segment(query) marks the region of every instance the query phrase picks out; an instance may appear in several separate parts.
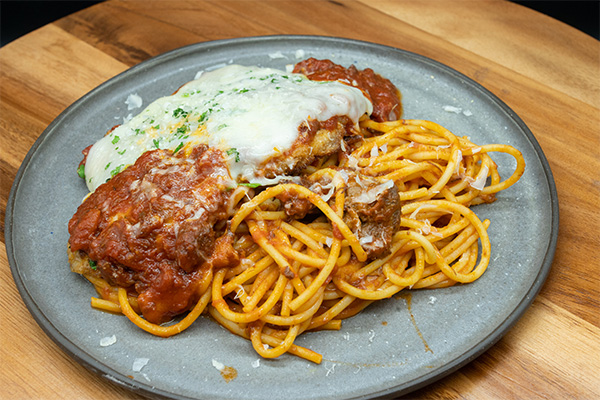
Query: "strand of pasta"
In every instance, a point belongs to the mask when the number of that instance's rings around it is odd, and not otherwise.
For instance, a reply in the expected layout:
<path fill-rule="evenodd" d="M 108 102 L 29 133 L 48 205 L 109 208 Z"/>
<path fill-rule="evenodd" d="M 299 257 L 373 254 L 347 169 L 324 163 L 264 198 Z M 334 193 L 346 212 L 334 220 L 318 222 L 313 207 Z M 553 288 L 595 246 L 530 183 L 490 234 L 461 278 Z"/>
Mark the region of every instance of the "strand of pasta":
<path fill-rule="evenodd" d="M 229 306 L 223 297 L 221 288 L 223 283 L 223 279 L 226 273 L 226 269 L 223 269 L 218 271 L 214 274 L 212 288 L 212 306 L 218 310 L 225 318 L 235 322 L 246 323 L 256 321 L 268 313 L 278 301 L 282 294 L 288 279 L 282 274 L 279 277 L 275 285 L 271 294 L 265 302 L 261 306 L 256 308 L 249 312 L 240 313 L 231 310 Z"/>
<path fill-rule="evenodd" d="M 226 318 L 213 307 L 209 306 L 208 309 L 210 315 L 220 324 L 231 332 L 243 338 L 251 339 L 246 330 L 246 324 L 242 324 L 234 322 Z M 317 364 L 321 364 L 322 356 L 319 354 L 306 348 L 292 344 L 288 350 L 288 352 L 295 355 L 313 362 Z M 275 337 L 262 333 L 262 341 L 271 346 L 276 346 L 282 342 Z"/>
<path fill-rule="evenodd" d="M 275 347 L 271 348 L 266 348 L 262 340 L 262 330 L 265 322 L 259 321 L 250 324 L 250 336 L 253 347 L 258 354 L 265 358 L 274 358 L 278 357 L 289 350 L 293 344 L 295 339 L 300 331 L 300 324 L 293 325 L 288 329 L 288 333 L 283 341 Z"/>
<path fill-rule="evenodd" d="M 192 310 L 178 323 L 170 326 L 164 326 L 151 323 L 139 316 L 131 307 L 127 298 L 127 291 L 123 288 L 118 288 L 118 294 L 120 306 L 123 313 L 129 320 L 142 329 L 154 335 L 162 337 L 169 337 L 177 334 L 188 328 L 202 313 L 210 301 L 211 297 L 211 290 L 206 290 Z"/>

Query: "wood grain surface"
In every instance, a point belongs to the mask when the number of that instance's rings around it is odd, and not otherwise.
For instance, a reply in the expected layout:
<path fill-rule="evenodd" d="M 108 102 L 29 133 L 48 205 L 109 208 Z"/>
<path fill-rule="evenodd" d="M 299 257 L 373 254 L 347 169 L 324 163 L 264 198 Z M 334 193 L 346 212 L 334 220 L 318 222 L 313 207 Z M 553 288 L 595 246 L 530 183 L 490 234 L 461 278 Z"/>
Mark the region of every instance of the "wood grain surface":
<path fill-rule="evenodd" d="M 3 225 L 9 191 L 20 164 L 37 137 L 72 102 L 115 75 L 151 57 L 188 44 L 218 39 L 279 34 L 310 34 L 358 39 L 404 49 L 435 59 L 467 75 L 494 93 L 518 114 L 533 132 L 549 161 L 557 187 L 560 209 L 559 238 L 551 273 L 533 305 L 506 336 L 484 354 L 456 372 L 404 398 L 427 399 L 597 399 L 600 392 L 600 234 L 600 45 L 597 40 L 549 17 L 506 1 L 407 1 L 385 0 L 325 1 L 126 1 L 110 0 L 81 11 L 32 32 L 0 49 L 0 214 Z M 4 246 L 0 250 L 0 398 L 15 399 L 75 398 L 80 399 L 134 399 L 138 396 L 86 370 L 67 355 L 42 331 L 24 306 L 11 275 Z M 4 242 L 4 228 L 0 238 Z"/>

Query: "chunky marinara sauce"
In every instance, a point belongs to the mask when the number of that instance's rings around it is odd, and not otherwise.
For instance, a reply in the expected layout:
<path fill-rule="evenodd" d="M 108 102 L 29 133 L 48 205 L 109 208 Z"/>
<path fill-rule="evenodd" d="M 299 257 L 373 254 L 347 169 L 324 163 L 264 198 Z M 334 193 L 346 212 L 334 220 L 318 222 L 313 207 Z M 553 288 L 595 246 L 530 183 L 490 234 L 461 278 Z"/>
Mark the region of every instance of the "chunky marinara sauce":
<path fill-rule="evenodd" d="M 231 245 L 231 237 L 217 235 L 218 225 L 227 219 L 226 209 L 229 192 L 225 186 L 231 180 L 221 151 L 197 145 L 189 155 L 175 154 L 168 150 L 157 150 L 146 152 L 132 165 L 93 192 L 79 207 L 69 223 L 71 252 L 83 251 L 93 260 L 104 278 L 111 283 L 134 290 L 139 294 L 138 302 L 145 318 L 153 323 L 163 322 L 193 307 L 199 296 L 198 284 L 207 268 L 227 266 L 237 262 L 237 256 Z"/>
<path fill-rule="evenodd" d="M 347 68 L 334 63 L 329 60 L 320 60 L 313 58 L 309 58 L 296 64 L 293 71 L 295 73 L 301 73 L 307 76 L 310 80 L 319 81 L 339 81 L 358 88 L 362 90 L 372 102 L 373 106 L 373 112 L 371 116 L 375 121 L 381 122 L 391 120 L 399 119 L 402 113 L 401 100 L 401 95 L 397 88 L 387 79 L 377 74 L 370 68 L 359 70 L 353 65 Z"/>

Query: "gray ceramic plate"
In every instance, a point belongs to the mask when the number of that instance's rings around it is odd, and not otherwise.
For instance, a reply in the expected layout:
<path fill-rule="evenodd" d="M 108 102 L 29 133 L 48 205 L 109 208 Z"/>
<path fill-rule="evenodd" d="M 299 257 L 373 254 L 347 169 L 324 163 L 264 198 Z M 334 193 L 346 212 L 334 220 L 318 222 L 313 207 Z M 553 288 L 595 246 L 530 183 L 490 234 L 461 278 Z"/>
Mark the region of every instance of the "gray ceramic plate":
<path fill-rule="evenodd" d="M 6 217 L 6 246 L 14 279 L 29 310 L 48 335 L 76 360 L 112 381 L 142 393 L 158 397 L 220 399 L 338 399 L 383 397 L 403 394 L 426 385 L 468 363 L 491 346 L 516 322 L 533 300 L 550 270 L 558 232 L 558 203 L 553 179 L 547 162 L 535 138 L 517 115 L 491 93 L 453 69 L 421 56 L 380 45 L 335 38 L 296 36 L 273 36 L 202 43 L 178 49 L 141 63 L 98 87 L 69 107 L 48 127 L 29 152 L 18 173 L 10 195 Z M 260 360 L 248 342 L 233 335 L 204 317 L 182 334 L 165 340 L 144 333 L 123 317 L 90 309 L 89 298 L 96 292 L 88 282 L 69 271 L 66 253 L 67 223 L 87 191 L 75 172 L 83 149 L 132 112 L 125 103 L 129 94 L 138 94 L 146 105 L 194 78 L 197 72 L 232 63 L 283 68 L 311 55 L 362 68 L 370 67 L 393 81 L 402 91 L 406 118 L 431 119 L 460 135 L 469 135 L 476 144 L 509 143 L 522 151 L 527 163 L 526 173 L 516 185 L 500 194 L 494 204 L 474 208 L 479 217 L 491 219 L 492 261 L 486 273 L 476 283 L 439 290 L 413 292 L 410 309 L 406 297 L 399 296 L 376 304 L 344 323 L 341 331 L 304 334 L 297 342 L 325 355 L 321 366 L 287 355 L 275 360 Z M 495 156 L 501 173 L 508 176 L 516 165 L 510 157 Z M 212 361 L 235 368 L 238 376 L 227 383 Z M 140 372 L 133 369 L 135 359 L 149 359 Z M 101 347 L 101 339 L 114 336 L 116 343 Z"/>

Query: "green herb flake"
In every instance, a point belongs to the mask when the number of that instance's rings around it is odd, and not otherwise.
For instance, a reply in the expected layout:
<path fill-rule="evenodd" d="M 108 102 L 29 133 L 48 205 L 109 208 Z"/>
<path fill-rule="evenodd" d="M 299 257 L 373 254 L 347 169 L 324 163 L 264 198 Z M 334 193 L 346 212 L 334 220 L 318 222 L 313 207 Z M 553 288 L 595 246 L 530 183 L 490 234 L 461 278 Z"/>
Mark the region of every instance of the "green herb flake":
<path fill-rule="evenodd" d="M 90 266 L 92 270 L 96 271 L 97 269 L 97 262 L 93 260 L 89 259 L 88 260 L 89 266 Z"/>
<path fill-rule="evenodd" d="M 86 165 L 82 164 L 78 167 L 77 172 L 80 178 L 85 180 L 86 179 L 85 174 L 85 166 Z"/>
<path fill-rule="evenodd" d="M 114 168 L 110 173 L 112 178 L 113 177 L 116 175 L 121 171 L 124 166 L 124 164 L 122 164 Z"/>
<path fill-rule="evenodd" d="M 207 119 L 208 115 L 208 113 L 212 111 L 212 109 L 210 109 L 204 112 L 200 115 L 199 122 L 203 122 Z"/>
<path fill-rule="evenodd" d="M 110 168 L 111 163 L 110 161 L 105 167 L 104 170 L 108 170 L 109 166 Z"/>
<path fill-rule="evenodd" d="M 177 117 L 176 118 L 180 117 L 185 118 L 188 116 L 189 112 L 186 111 L 179 107 L 173 111 L 173 117 Z"/>
<path fill-rule="evenodd" d="M 258 183 L 238 183 L 238 185 L 243 186 L 249 187 L 252 188 L 256 188 L 262 185 Z"/>
<path fill-rule="evenodd" d="M 153 139 L 153 143 L 156 148 L 158 149 L 160 148 L 159 145 L 159 140 L 157 139 Z"/>
<path fill-rule="evenodd" d="M 111 142 L 112 144 L 116 144 L 120 139 L 120 137 L 115 135 L 112 141 Z"/>
<path fill-rule="evenodd" d="M 174 154 L 178 152 L 183 146 L 184 145 L 183 142 L 180 142 L 180 143 L 175 149 L 173 152 Z"/>
<path fill-rule="evenodd" d="M 123 155 L 126 151 L 126 149 L 121 150 L 123 151 L 118 152 L 119 155 Z"/>
<path fill-rule="evenodd" d="M 236 163 L 240 161 L 240 157 L 239 153 L 236 148 L 231 148 L 226 151 L 227 155 L 235 155 L 235 161 Z"/>

